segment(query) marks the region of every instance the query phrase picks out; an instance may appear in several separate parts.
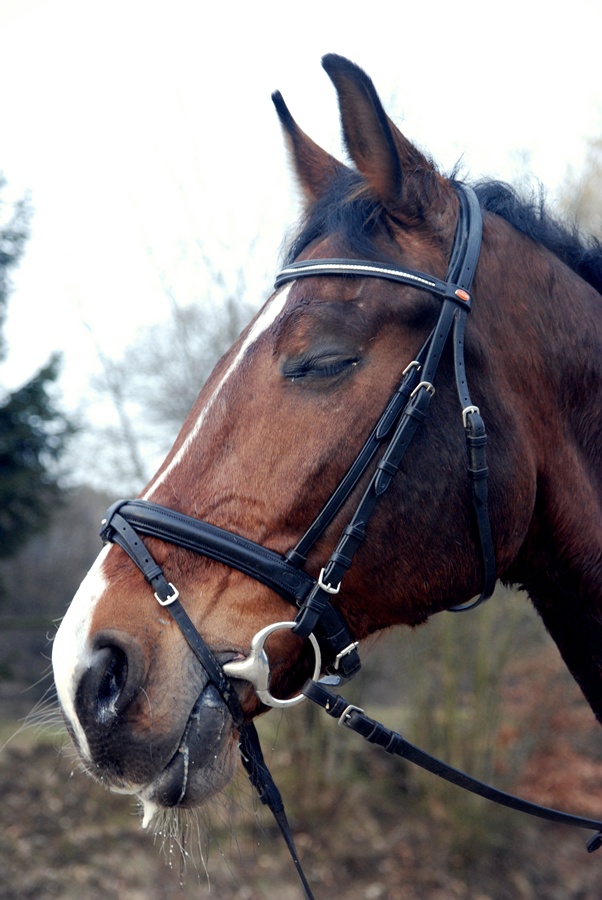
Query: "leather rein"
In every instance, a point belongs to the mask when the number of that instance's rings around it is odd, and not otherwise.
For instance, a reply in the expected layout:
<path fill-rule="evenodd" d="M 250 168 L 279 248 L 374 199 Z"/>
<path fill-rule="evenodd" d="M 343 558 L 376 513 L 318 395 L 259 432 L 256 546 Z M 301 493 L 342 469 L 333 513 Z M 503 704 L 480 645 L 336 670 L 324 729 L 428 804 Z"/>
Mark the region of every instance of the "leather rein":
<path fill-rule="evenodd" d="M 470 791 L 507 806 L 541 818 L 597 830 L 587 845 L 590 852 L 602 845 L 602 823 L 533 804 L 492 788 L 446 765 L 373 720 L 328 689 L 352 678 L 360 669 L 358 646 L 339 611 L 331 602 L 366 535 L 367 526 L 380 499 L 390 485 L 417 430 L 425 418 L 435 390 L 434 382 L 439 363 L 451 336 L 455 376 L 467 446 L 468 470 L 483 576 L 482 592 L 473 602 L 449 609 L 456 612 L 473 609 L 491 596 L 496 582 L 495 555 L 487 502 L 486 432 L 482 416 L 469 395 L 464 360 L 464 329 L 472 301 L 470 292 L 481 248 L 482 216 L 478 201 L 471 187 L 456 183 L 459 211 L 453 248 L 445 281 L 415 270 L 367 260 L 331 259 L 295 262 L 280 270 L 274 287 L 302 278 L 320 275 L 381 278 L 423 289 L 442 302 L 437 322 L 417 356 L 403 371 L 401 380 L 354 462 L 303 537 L 284 556 L 230 531 L 145 500 L 119 501 L 109 508 L 102 522 L 101 538 L 119 545 L 130 557 L 152 587 L 156 601 L 167 608 L 226 705 L 239 732 L 241 759 L 262 801 L 271 809 L 287 844 L 307 898 L 313 897 L 297 856 L 279 792 L 264 761 L 254 722 L 246 720 L 231 679 L 248 679 L 265 705 L 281 707 L 294 705 L 307 697 L 321 706 L 342 725 L 360 733 L 363 737 Z M 269 624 L 254 636 L 248 658 L 220 665 L 183 608 L 177 588 L 171 584 L 144 544 L 142 536 L 155 537 L 213 559 L 252 577 L 273 590 L 297 609 L 294 621 Z M 297 696 L 279 701 L 269 690 L 269 661 L 263 646 L 271 633 L 284 628 L 311 642 L 315 658 L 313 676 Z M 361 499 L 317 579 L 303 570 L 308 554 L 350 496 L 379 450 L 383 450 Z"/>

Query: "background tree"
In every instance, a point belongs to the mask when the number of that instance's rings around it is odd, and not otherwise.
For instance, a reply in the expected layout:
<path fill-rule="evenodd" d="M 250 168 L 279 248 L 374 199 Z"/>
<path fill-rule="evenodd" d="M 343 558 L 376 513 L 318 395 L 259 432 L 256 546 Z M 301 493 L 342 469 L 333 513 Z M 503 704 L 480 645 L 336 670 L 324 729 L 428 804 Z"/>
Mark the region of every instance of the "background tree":
<path fill-rule="evenodd" d="M 23 697 L 14 697 L 15 704 L 24 703 L 24 712 L 28 712 L 33 703 L 49 684 L 44 676 L 48 671 L 50 648 L 56 625 L 65 612 L 85 574 L 101 548 L 99 525 L 102 515 L 114 497 L 82 486 L 70 489 L 59 504 L 47 528 L 31 537 L 15 555 L 0 562 L 0 576 L 5 586 L 5 594 L 0 621 L 0 698 L 3 681 L 20 683 L 29 690 Z"/>
<path fill-rule="evenodd" d="M 60 409 L 52 389 L 59 373 L 59 357 L 54 355 L 25 385 L 11 392 L 0 390 L 0 558 L 10 556 L 33 534 L 48 523 L 52 511 L 61 494 L 57 464 L 73 427 Z M 0 198 L 0 360 L 6 357 L 7 349 L 1 331 L 5 318 L 11 286 L 11 272 L 22 257 L 29 232 L 30 209 L 26 201 L 19 201 L 10 212 Z M 0 190 L 5 186 L 4 180 L 0 178 Z"/>
<path fill-rule="evenodd" d="M 220 358 L 234 342 L 252 316 L 256 305 L 245 299 L 249 293 L 242 267 L 228 283 L 224 275 L 206 259 L 199 280 L 205 287 L 202 300 L 186 303 L 178 302 L 171 289 L 165 288 L 172 314 L 166 321 L 141 328 L 137 340 L 127 347 L 121 358 L 110 357 L 97 347 L 100 371 L 91 381 L 96 400 L 91 405 L 95 420 L 104 419 L 104 425 L 86 430 L 77 443 L 77 452 L 84 460 L 93 460 L 93 465 L 86 465 L 86 478 L 96 488 L 138 493 L 166 455 L 205 381 Z"/>

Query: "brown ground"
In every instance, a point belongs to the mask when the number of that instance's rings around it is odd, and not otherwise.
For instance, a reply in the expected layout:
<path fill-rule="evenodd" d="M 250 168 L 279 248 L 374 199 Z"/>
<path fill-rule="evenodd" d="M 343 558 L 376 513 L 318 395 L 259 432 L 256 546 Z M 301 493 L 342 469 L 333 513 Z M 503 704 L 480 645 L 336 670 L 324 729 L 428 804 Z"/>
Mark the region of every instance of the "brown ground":
<path fill-rule="evenodd" d="M 309 766 L 301 772 L 290 769 L 295 758 L 277 743 L 271 762 L 288 804 L 299 849 L 317 900 L 597 900 L 602 897 L 602 850 L 588 856 L 584 846 L 590 832 L 538 822 L 471 798 L 401 764 L 346 733 L 353 755 L 352 777 L 343 788 L 334 776 L 342 758 L 321 749 L 317 758 L 324 760 L 324 777 Z M 302 896 L 289 858 L 270 818 L 259 811 L 244 780 L 200 825 L 189 828 L 189 857 L 183 871 L 181 851 L 171 841 L 141 830 L 133 800 L 108 794 L 79 772 L 59 748 L 63 740 L 25 730 L 0 751 L 0 898 L 19 900 L 30 898 L 153 900 L 214 898 L 220 900 L 296 900 Z M 514 746 L 527 721 L 538 736 L 514 773 L 499 763 L 493 779 L 538 801 L 594 817 L 602 812 L 602 757 L 598 727 L 576 693 L 561 709 L 550 696 L 552 713 L 542 714 L 541 694 L 523 671 L 507 689 L 501 759 L 518 759 L 503 750 Z M 539 676 L 552 692 L 555 684 L 538 659 Z M 0 746 L 14 726 L 6 723 Z"/>

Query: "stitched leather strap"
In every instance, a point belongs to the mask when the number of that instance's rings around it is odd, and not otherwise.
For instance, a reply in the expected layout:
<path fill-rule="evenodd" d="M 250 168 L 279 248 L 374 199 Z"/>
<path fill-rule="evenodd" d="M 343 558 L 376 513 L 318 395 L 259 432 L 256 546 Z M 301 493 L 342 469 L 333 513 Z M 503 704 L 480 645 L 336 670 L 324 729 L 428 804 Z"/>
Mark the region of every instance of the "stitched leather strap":
<path fill-rule="evenodd" d="M 326 711 L 332 717 L 338 719 L 341 725 L 359 734 L 370 743 L 376 744 L 389 753 L 403 758 L 455 785 L 496 803 L 526 814 L 550 821 L 588 829 L 596 829 L 597 833 L 588 842 L 587 848 L 590 853 L 602 846 L 602 821 L 582 817 L 538 805 L 492 787 L 448 765 L 412 744 L 399 734 L 366 715 L 363 710 L 350 704 L 342 697 L 330 691 L 323 685 L 309 680 L 303 688 L 303 694 Z"/>
<path fill-rule="evenodd" d="M 282 269 L 275 279 L 276 288 L 289 281 L 305 277 L 315 277 L 323 275 L 351 275 L 357 277 L 373 277 L 407 284 L 444 296 L 447 290 L 447 283 L 435 277 L 410 268 L 401 268 L 390 264 L 363 260 L 357 260 L 329 258 L 295 262 L 288 265 Z"/>
<path fill-rule="evenodd" d="M 239 732 L 239 744 L 243 765 L 261 800 L 271 811 L 288 848 L 307 900 L 313 900 L 313 895 L 300 863 L 280 793 L 265 762 L 254 723 L 244 721 L 243 711 L 232 684 L 208 646 L 203 640 L 181 604 L 174 586 L 168 583 L 162 571 L 137 533 L 120 512 L 128 504 L 118 503 L 113 506 L 103 521 L 101 535 L 104 539 L 118 544 L 131 558 L 154 590 L 156 599 L 165 606 L 178 625 L 191 649 L 203 667 L 209 680 L 217 689 L 228 709 Z"/>
<path fill-rule="evenodd" d="M 244 724 L 239 733 L 239 744 L 242 763 L 254 788 L 255 788 L 262 803 L 270 809 L 284 839 L 295 867 L 305 894 L 306 900 L 313 900 L 313 894 L 302 868 L 286 815 L 281 795 L 265 762 L 256 728 L 252 721 Z"/>
<path fill-rule="evenodd" d="M 474 608 L 491 596 L 496 582 L 495 553 L 487 500 L 487 467 L 485 461 L 486 438 L 482 419 L 466 412 L 472 405 L 467 384 L 464 359 L 464 331 L 466 319 L 472 303 L 470 292 L 479 257 L 482 237 L 482 214 L 474 191 L 467 186 L 455 184 L 460 208 L 453 245 L 445 281 L 415 270 L 367 260 L 337 259 L 306 260 L 293 263 L 283 269 L 276 278 L 276 287 L 299 278 L 326 275 L 384 278 L 427 290 L 443 300 L 437 324 L 420 352 L 421 386 L 433 392 L 433 383 L 443 352 L 453 327 L 454 367 L 457 390 L 461 405 L 470 462 L 468 470 L 472 485 L 472 496 L 483 570 L 483 586 L 479 599 L 468 604 L 451 608 L 452 613 Z M 375 501 L 390 485 L 418 426 L 424 419 L 430 398 L 423 390 L 414 404 L 410 395 L 402 412 L 397 411 L 398 424 L 394 435 L 352 520 L 352 536 L 346 528 L 322 573 L 322 581 L 333 586 L 340 585 L 363 538 L 367 521 L 374 511 Z M 297 545 L 287 553 L 287 559 L 295 565 L 304 565 L 308 552 L 348 498 L 375 454 L 377 447 L 374 431 L 349 471 L 324 508 Z M 328 589 L 317 583 L 302 604 L 296 620 L 295 632 L 304 637 L 314 631 L 332 606 Z M 386 421 L 389 429 L 394 423 L 392 418 Z"/>
<path fill-rule="evenodd" d="M 302 601 L 312 588 L 314 581 L 308 574 L 289 565 L 283 556 L 237 534 L 162 506 L 144 500 L 121 500 L 112 506 L 104 516 L 109 524 L 117 512 L 132 525 L 135 531 L 173 543 L 221 562 L 250 576 L 270 587 L 290 602 L 296 605 Z"/>
<path fill-rule="evenodd" d="M 408 403 L 412 390 L 417 386 L 419 378 L 418 373 L 424 361 L 429 341 L 427 341 L 418 355 L 416 361 L 406 368 L 400 383 L 354 462 L 314 521 L 294 548 L 288 551 L 286 555 L 287 560 L 296 566 L 304 566 L 309 551 L 324 532 L 351 494 L 377 452 L 390 435 L 400 416 Z"/>
<path fill-rule="evenodd" d="M 424 363 L 418 376 L 421 380 L 411 393 L 384 454 L 377 464 L 367 488 L 354 513 L 350 523 L 343 531 L 334 551 L 323 569 L 322 584 L 316 584 L 302 605 L 297 617 L 294 632 L 303 638 L 316 629 L 324 612 L 330 606 L 329 591 L 323 584 L 335 587 L 340 585 L 366 535 L 366 528 L 383 494 L 390 486 L 414 437 L 419 426 L 423 423 L 434 391 L 433 382 L 459 308 L 455 301 L 447 297 L 443 302 L 437 323 L 424 348 Z M 461 315 L 467 315 L 463 309 Z"/>
<path fill-rule="evenodd" d="M 104 517 L 100 534 L 103 539 L 118 542 L 128 553 L 159 595 L 168 597 L 169 587 L 167 580 L 148 552 L 139 534 L 155 537 L 217 560 L 250 576 L 274 590 L 298 609 L 316 584 L 315 579 L 297 568 L 281 555 L 229 531 L 150 502 L 141 500 L 120 500 L 111 506 Z M 315 628 L 325 664 L 335 666 L 339 675 L 346 680 L 354 676 L 362 666 L 357 651 L 344 652 L 354 643 L 344 619 L 330 603 Z M 194 629 L 187 628 L 187 641 Z"/>

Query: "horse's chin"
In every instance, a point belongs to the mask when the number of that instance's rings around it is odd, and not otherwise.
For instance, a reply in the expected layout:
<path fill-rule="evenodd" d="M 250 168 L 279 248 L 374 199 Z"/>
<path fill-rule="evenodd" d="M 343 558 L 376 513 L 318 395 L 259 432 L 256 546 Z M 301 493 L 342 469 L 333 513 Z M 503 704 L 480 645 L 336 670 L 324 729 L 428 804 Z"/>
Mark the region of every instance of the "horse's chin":
<path fill-rule="evenodd" d="M 237 742 L 231 719 L 215 688 L 210 683 L 202 692 L 192 709 L 175 753 L 153 780 L 144 786 L 113 786 L 113 791 L 136 795 L 143 807 L 143 826 L 147 825 L 158 811 L 164 809 L 197 807 L 225 788 L 235 772 Z"/>

